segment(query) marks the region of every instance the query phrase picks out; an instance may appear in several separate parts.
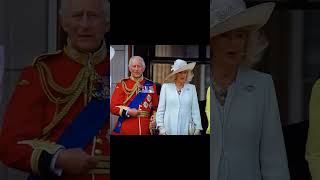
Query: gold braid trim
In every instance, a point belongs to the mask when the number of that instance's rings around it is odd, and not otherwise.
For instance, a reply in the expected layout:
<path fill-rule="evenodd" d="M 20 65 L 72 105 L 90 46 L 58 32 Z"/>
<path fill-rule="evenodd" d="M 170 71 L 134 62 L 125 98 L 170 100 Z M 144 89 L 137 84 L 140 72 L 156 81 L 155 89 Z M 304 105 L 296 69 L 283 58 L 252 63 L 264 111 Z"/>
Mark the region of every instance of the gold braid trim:
<path fill-rule="evenodd" d="M 110 172 L 110 156 L 95 156 L 95 157 L 98 161 L 98 162 L 95 168 L 89 171 L 89 174 L 109 174 Z"/>
<path fill-rule="evenodd" d="M 40 140 L 36 139 L 32 139 L 34 140 L 26 140 L 20 141 L 16 144 L 23 144 L 31 146 L 33 149 L 32 156 L 31 154 L 31 159 L 30 164 L 31 162 L 31 168 L 34 173 L 38 175 L 40 174 L 39 167 L 39 159 L 42 152 L 43 151 L 45 151 L 52 155 L 56 153 L 59 149 L 63 149 L 64 147 L 53 142 Z"/>
<path fill-rule="evenodd" d="M 59 50 L 57 51 L 52 53 L 42 54 L 35 58 L 34 59 L 32 65 L 33 66 L 37 64 L 38 62 L 43 60 L 50 56 L 55 55 L 57 55 L 63 52 L 64 51 Z"/>
<path fill-rule="evenodd" d="M 47 137 L 51 131 L 61 120 L 69 111 L 72 106 L 83 92 L 85 96 L 85 104 L 87 104 L 87 100 L 88 94 L 92 91 L 93 87 L 93 81 L 95 74 L 93 70 L 88 67 L 83 67 L 80 71 L 70 87 L 66 88 L 61 87 L 55 82 L 49 69 L 43 62 L 39 62 L 35 64 L 35 65 L 39 73 L 42 87 L 46 95 L 50 101 L 56 104 L 56 110 L 52 121 L 43 129 L 42 134 L 43 140 Z M 59 97 L 55 97 L 51 89 L 52 89 L 56 92 L 61 93 L 64 98 Z M 88 84 L 90 85 L 88 93 Z M 60 106 L 63 108 L 60 110 Z"/>
<path fill-rule="evenodd" d="M 130 109 L 126 106 L 115 106 L 117 107 L 121 110 L 119 110 L 119 114 L 121 117 L 123 110 L 124 110 L 128 111 L 126 110 Z"/>
<path fill-rule="evenodd" d="M 88 174 L 103 175 L 110 174 L 110 169 L 93 169 L 89 171 Z"/>
<path fill-rule="evenodd" d="M 54 90 L 60 93 L 67 95 L 69 95 L 75 92 L 75 91 L 80 84 L 85 74 L 86 69 L 84 68 L 81 69 L 77 76 L 76 80 L 72 82 L 71 86 L 67 88 L 64 88 L 57 84 L 55 82 L 53 79 L 52 74 L 51 74 L 49 69 L 45 63 L 41 62 L 40 62 L 36 64 L 36 68 L 37 66 L 38 70 L 41 70 L 45 72 L 47 76 L 46 75 L 49 84 Z"/>
<path fill-rule="evenodd" d="M 122 85 L 122 89 L 123 88 L 125 93 L 128 95 L 127 99 L 122 103 L 125 104 L 131 99 L 131 98 L 134 94 L 138 94 L 139 90 L 139 87 L 138 87 L 140 83 L 138 82 L 140 81 L 136 81 L 136 82 L 133 87 L 132 89 L 128 88 L 125 82 L 123 81 L 121 81 Z"/>
<path fill-rule="evenodd" d="M 101 169 L 105 169 L 110 168 L 110 161 L 98 161 L 97 166 L 96 164 L 96 168 Z"/>
<path fill-rule="evenodd" d="M 95 157 L 95 159 L 97 159 L 99 161 L 110 161 L 110 156 L 98 155 L 93 157 Z"/>
<path fill-rule="evenodd" d="M 39 159 L 42 152 L 42 150 L 40 149 L 37 149 L 33 150 L 31 157 L 31 162 L 30 160 L 31 166 L 31 168 L 33 172 L 34 173 L 38 175 L 40 175 L 39 164 Z"/>

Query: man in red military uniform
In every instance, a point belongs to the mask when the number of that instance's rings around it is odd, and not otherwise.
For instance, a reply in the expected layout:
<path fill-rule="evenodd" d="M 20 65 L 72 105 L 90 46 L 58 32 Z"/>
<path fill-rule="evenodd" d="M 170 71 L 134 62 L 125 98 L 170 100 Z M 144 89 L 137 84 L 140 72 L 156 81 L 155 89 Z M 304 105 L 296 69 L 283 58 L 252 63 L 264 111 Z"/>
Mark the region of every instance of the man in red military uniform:
<path fill-rule="evenodd" d="M 143 73 L 145 69 L 145 64 L 143 59 L 139 56 L 133 56 L 129 61 L 129 70 L 132 75 L 128 78 L 122 80 L 117 84 L 111 99 L 110 109 L 113 114 L 119 116 L 116 126 L 113 130 L 112 135 L 148 135 L 152 134 L 155 127 L 155 121 L 153 117 L 156 111 L 158 104 L 158 96 L 156 92 L 156 85 L 151 81 L 143 77 Z"/>
<path fill-rule="evenodd" d="M 109 83 L 106 82 L 109 74 L 109 58 L 104 40 L 104 34 L 108 31 L 109 23 L 107 15 L 108 11 L 108 2 L 104 0 L 63 0 L 61 14 L 62 26 L 68 34 L 68 43 L 64 50 L 53 54 L 44 55 L 35 59 L 33 65 L 24 69 L 6 111 L 0 137 L 0 158 L 7 166 L 32 173 L 29 179 L 51 179 L 104 180 L 109 179 L 109 126 L 108 116 L 99 116 L 90 115 L 91 110 L 98 107 L 99 111 L 108 114 L 109 108 L 103 109 L 102 103 L 108 96 Z"/>

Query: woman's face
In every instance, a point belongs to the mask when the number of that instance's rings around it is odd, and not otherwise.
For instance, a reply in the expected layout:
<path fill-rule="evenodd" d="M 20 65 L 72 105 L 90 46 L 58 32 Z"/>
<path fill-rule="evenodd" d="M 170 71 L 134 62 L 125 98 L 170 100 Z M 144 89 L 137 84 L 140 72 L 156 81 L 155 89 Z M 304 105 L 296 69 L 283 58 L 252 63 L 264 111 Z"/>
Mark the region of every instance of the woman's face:
<path fill-rule="evenodd" d="M 216 36 L 212 38 L 210 42 L 212 54 L 214 56 L 214 60 L 218 62 L 216 63 L 221 63 L 231 65 L 240 65 L 244 60 L 246 50 L 248 35 L 248 30 L 242 29 L 236 29 L 238 30 L 233 30 Z"/>
<path fill-rule="evenodd" d="M 188 71 L 183 71 L 176 74 L 176 82 L 183 83 L 185 83 L 187 81 Z"/>

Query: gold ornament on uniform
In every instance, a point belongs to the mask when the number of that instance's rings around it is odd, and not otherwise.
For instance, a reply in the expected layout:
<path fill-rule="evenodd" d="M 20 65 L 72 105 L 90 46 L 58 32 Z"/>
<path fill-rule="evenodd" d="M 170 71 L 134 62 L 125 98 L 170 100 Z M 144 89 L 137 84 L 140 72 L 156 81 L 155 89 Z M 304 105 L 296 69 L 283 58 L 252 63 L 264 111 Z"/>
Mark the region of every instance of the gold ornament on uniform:
<path fill-rule="evenodd" d="M 110 156 L 105 156 L 101 155 L 99 156 L 95 156 L 95 159 L 99 160 L 98 161 L 98 162 L 95 168 L 90 170 L 88 173 L 89 174 L 98 174 L 102 175 L 105 174 L 109 174 L 110 172 Z"/>
<path fill-rule="evenodd" d="M 27 80 L 22 80 L 17 84 L 21 86 L 30 85 L 30 82 Z"/>
<path fill-rule="evenodd" d="M 96 72 L 93 81 L 94 81 L 93 90 L 91 94 L 92 94 L 92 97 L 94 97 L 100 100 L 107 99 L 107 98 L 110 94 L 110 90 L 109 85 L 110 87 L 110 82 L 108 78 L 105 75 L 104 77 L 99 75 Z"/>
<path fill-rule="evenodd" d="M 39 73 L 40 77 L 40 81 L 44 92 L 50 101 L 56 105 L 56 109 L 52 120 L 50 124 L 45 127 L 42 132 L 42 139 L 46 139 L 49 135 L 51 131 L 66 115 L 69 111 L 72 106 L 81 95 L 82 93 L 84 97 L 84 106 L 90 101 L 92 97 L 105 97 L 97 95 L 96 83 L 100 81 L 101 79 L 94 70 L 94 66 L 104 61 L 107 56 L 106 46 L 103 40 L 103 43 L 98 51 L 92 54 L 88 54 L 83 52 L 77 51 L 76 49 L 72 48 L 70 39 L 68 39 L 68 43 L 63 51 L 58 51 L 55 53 L 42 55 L 35 59 L 33 66 L 35 66 Z M 75 79 L 69 87 L 65 88 L 59 85 L 55 82 L 51 72 L 44 62 L 40 61 L 51 55 L 60 54 L 64 53 L 73 60 L 83 66 L 78 73 Z M 106 94 L 108 94 L 109 90 L 105 90 Z"/>
<path fill-rule="evenodd" d="M 141 85 L 139 80 L 135 81 L 135 83 L 133 87 L 131 89 L 127 87 L 126 83 L 124 83 L 126 82 L 122 80 L 121 82 L 122 86 L 122 88 L 126 94 L 127 95 L 127 99 L 122 103 L 125 104 L 131 99 L 131 98 L 135 93 L 135 95 L 138 94 L 141 90 Z"/>
<path fill-rule="evenodd" d="M 147 101 L 150 102 L 151 102 L 152 99 L 150 95 L 148 93 L 147 97 Z"/>
<path fill-rule="evenodd" d="M 59 149 L 63 149 L 64 147 L 53 142 L 36 139 L 32 139 L 34 140 L 27 140 L 19 141 L 18 144 L 23 144 L 31 146 L 33 149 L 31 157 L 31 168 L 33 172 L 34 173 L 38 175 L 40 174 L 39 167 L 39 160 L 42 153 L 44 151 L 52 155 L 56 153 Z"/>
<path fill-rule="evenodd" d="M 91 96 L 93 91 L 93 87 L 96 76 L 95 71 L 89 66 L 85 66 L 80 70 L 75 79 L 69 87 L 65 88 L 57 84 L 54 80 L 52 74 L 46 64 L 42 62 L 36 62 L 35 65 L 39 73 L 42 87 L 49 100 L 56 105 L 56 110 L 53 119 L 50 124 L 43 129 L 42 134 L 43 140 L 47 137 L 51 131 L 61 120 L 69 111 L 72 106 L 82 93 L 84 94 L 85 105 L 91 100 Z M 57 97 L 53 94 L 58 93 L 61 95 Z"/>
<path fill-rule="evenodd" d="M 149 106 L 149 104 L 145 101 L 143 104 L 144 108 L 148 108 Z"/>

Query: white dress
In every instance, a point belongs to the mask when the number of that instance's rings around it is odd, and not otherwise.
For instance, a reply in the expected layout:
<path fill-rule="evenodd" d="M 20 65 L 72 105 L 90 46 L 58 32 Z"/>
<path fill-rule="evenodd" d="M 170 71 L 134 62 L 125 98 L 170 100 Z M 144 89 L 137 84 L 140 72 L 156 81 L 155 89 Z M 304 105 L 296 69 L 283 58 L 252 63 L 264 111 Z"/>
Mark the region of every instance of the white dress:
<path fill-rule="evenodd" d="M 195 129 L 202 130 L 201 120 L 199 108 L 197 95 L 195 86 L 191 84 L 185 84 L 181 90 L 181 94 L 179 95 L 176 89 L 176 85 L 173 83 L 164 83 L 161 89 L 159 103 L 157 111 L 156 116 L 157 127 L 164 127 L 166 134 L 171 135 L 188 135 L 189 124 L 192 120 L 195 125 Z"/>

